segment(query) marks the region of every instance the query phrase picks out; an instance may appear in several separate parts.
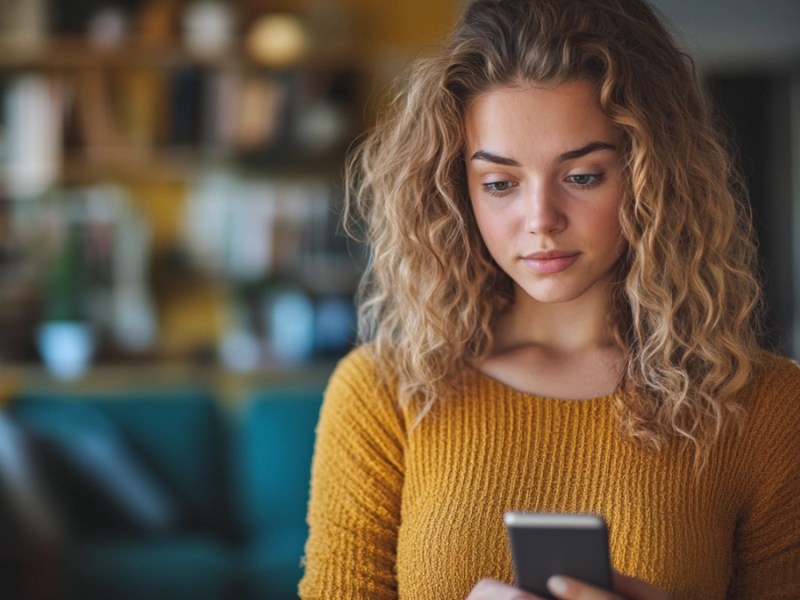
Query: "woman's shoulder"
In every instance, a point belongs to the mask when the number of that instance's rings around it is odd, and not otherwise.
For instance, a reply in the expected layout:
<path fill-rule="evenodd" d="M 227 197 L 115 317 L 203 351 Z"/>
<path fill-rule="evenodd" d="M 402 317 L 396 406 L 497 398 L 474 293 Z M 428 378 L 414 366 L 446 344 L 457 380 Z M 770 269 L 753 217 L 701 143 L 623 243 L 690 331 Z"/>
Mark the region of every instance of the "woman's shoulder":
<path fill-rule="evenodd" d="M 373 346 L 369 344 L 362 344 L 351 349 L 346 355 L 341 358 L 334 369 L 328 382 L 326 396 L 333 397 L 345 396 L 366 399 L 376 398 L 388 399 L 392 402 L 396 401 L 396 380 L 393 376 L 391 367 L 379 359 Z"/>
<path fill-rule="evenodd" d="M 758 389 L 763 393 L 772 393 L 791 397 L 800 402 L 800 364 L 795 360 L 764 350 L 759 357 L 759 366 L 756 379 Z"/>
<path fill-rule="evenodd" d="M 362 344 L 354 347 L 338 361 L 331 377 L 331 381 L 362 381 L 366 383 L 372 383 L 381 378 L 381 374 L 387 369 L 381 365 L 371 344 Z"/>
<path fill-rule="evenodd" d="M 396 383 L 382 366 L 371 345 L 354 347 L 350 352 L 340 359 L 329 380 L 325 392 L 320 418 L 320 430 L 342 433 L 346 432 L 348 436 L 357 435 L 385 443 L 387 436 L 398 443 L 404 438 L 407 427 L 408 418 L 399 402 Z"/>
<path fill-rule="evenodd" d="M 765 350 L 759 357 L 757 372 L 752 385 L 747 387 L 742 399 L 751 425 L 757 427 L 762 426 L 765 432 L 790 429 L 796 431 L 800 436 L 800 421 L 796 416 L 800 410 L 800 366 L 796 361 Z"/>

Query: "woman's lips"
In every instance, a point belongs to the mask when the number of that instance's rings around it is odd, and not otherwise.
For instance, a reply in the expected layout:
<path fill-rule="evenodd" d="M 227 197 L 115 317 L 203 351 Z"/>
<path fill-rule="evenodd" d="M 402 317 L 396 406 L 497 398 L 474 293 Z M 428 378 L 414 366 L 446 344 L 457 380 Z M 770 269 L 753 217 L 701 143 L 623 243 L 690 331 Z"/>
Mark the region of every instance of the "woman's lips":
<path fill-rule="evenodd" d="M 560 272 L 566 269 L 574 263 L 578 258 L 580 254 L 579 252 L 547 252 L 543 253 L 537 253 L 529 255 L 523 257 L 523 261 L 529 269 L 538 274 L 551 274 Z"/>

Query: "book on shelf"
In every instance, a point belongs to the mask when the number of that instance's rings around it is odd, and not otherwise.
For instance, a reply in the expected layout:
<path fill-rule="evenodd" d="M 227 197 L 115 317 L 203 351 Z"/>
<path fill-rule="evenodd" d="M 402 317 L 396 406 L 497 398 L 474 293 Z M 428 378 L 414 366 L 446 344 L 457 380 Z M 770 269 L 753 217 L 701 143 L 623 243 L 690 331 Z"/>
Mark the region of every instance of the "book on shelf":
<path fill-rule="evenodd" d="M 30 198 L 39 196 L 57 181 L 61 163 L 62 118 L 65 95 L 63 80 L 27 73 L 10 78 L 5 87 L 3 102 L 3 148 L 0 166 L 8 195 L 13 198 Z"/>

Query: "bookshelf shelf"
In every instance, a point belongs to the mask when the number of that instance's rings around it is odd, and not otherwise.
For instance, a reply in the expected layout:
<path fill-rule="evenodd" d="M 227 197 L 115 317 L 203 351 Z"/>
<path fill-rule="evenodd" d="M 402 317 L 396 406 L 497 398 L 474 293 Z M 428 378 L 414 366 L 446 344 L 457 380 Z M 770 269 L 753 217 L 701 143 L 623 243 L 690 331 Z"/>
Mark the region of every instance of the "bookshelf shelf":
<path fill-rule="evenodd" d="M 129 152 L 126 147 L 116 152 L 111 152 L 92 158 L 83 155 L 67 156 L 62 161 L 60 183 L 67 185 L 80 185 L 109 179 L 127 182 L 170 182 L 185 183 L 194 174 L 227 166 L 243 176 L 254 177 L 273 177 L 278 179 L 299 180 L 311 177 L 336 180 L 340 174 L 342 163 L 333 156 L 297 158 L 273 156 L 256 157 L 246 160 L 233 157 L 210 156 L 189 150 L 183 152 L 173 149 L 136 155 Z M 0 186 L 4 180 L 0 174 Z"/>
<path fill-rule="evenodd" d="M 151 152 L 137 155 L 123 148 L 116 152 L 111 151 L 94 158 L 83 156 L 66 156 L 62 164 L 60 181 L 64 184 L 73 185 L 88 184 L 99 180 L 108 179 L 127 181 L 185 181 L 191 171 L 202 169 L 205 163 L 200 158 L 174 152 Z"/>
<path fill-rule="evenodd" d="M 172 69 L 182 67 L 192 67 L 218 69 L 240 69 L 263 70 L 280 72 L 301 70 L 308 71 L 321 71 L 343 69 L 364 69 L 362 62 L 366 55 L 363 49 L 353 48 L 331 52 L 313 52 L 296 61 L 285 63 L 259 61 L 250 56 L 242 45 L 223 52 L 207 53 L 192 51 L 178 44 L 153 45 L 140 42 L 126 42 L 107 47 L 94 44 L 81 37 L 60 37 L 49 39 L 37 45 L 23 46 L 0 42 L 0 70 L 31 70 L 54 71 L 117 69 L 144 67 L 160 69 Z"/>

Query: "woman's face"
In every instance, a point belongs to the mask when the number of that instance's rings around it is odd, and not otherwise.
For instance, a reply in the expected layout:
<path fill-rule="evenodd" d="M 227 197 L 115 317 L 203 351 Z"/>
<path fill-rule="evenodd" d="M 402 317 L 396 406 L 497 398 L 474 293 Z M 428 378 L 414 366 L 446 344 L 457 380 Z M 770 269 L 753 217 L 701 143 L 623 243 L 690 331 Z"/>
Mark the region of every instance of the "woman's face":
<path fill-rule="evenodd" d="M 590 294 L 607 295 L 612 270 L 624 247 L 618 218 L 625 186 L 619 151 L 620 137 L 612 122 L 601 112 L 593 85 L 583 81 L 572 81 L 558 85 L 545 86 L 532 83 L 494 89 L 477 97 L 466 111 L 466 159 L 469 194 L 479 230 L 492 257 L 515 283 L 518 300 L 522 291 L 535 301 L 546 303 L 568 302 Z"/>

